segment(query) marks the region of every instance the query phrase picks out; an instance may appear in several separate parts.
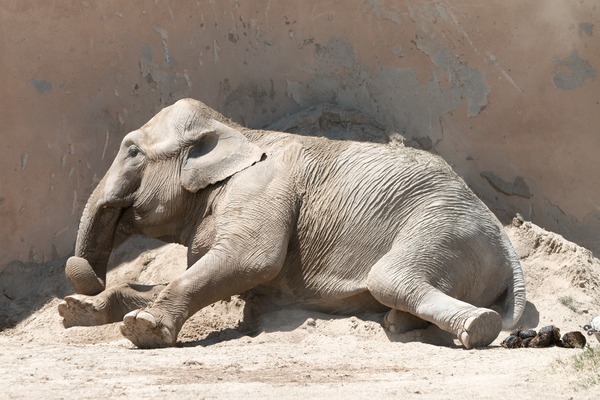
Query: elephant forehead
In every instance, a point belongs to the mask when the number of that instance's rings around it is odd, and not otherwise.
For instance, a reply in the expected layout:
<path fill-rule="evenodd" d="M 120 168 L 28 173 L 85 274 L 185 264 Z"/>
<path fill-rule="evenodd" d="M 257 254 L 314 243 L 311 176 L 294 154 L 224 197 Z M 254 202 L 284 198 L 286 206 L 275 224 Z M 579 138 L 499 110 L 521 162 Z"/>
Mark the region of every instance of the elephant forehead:
<path fill-rule="evenodd" d="M 217 114 L 202 103 L 192 99 L 183 99 L 170 106 L 163 109 L 138 130 L 130 133 L 124 140 L 125 147 L 131 144 L 136 144 L 150 152 L 157 152 L 168 153 L 176 151 L 184 144 L 194 140 L 199 133 L 214 129 L 215 121 L 211 116 L 211 112 Z"/>
<path fill-rule="evenodd" d="M 132 145 L 135 145 L 146 151 L 156 147 L 162 147 L 166 146 L 170 143 L 177 143 L 177 136 L 174 132 L 170 132 L 166 130 L 154 129 L 147 129 L 146 127 L 142 127 L 141 129 L 128 133 L 124 138 L 122 142 L 123 147 L 128 147 Z"/>
<path fill-rule="evenodd" d="M 209 116 L 202 112 L 202 108 L 197 107 L 192 103 L 182 100 L 173 105 L 163 109 L 144 126 L 144 131 L 147 131 L 151 140 L 155 141 L 159 141 L 166 137 L 183 138 L 187 133 L 206 129 L 211 127 L 214 120 Z"/>
<path fill-rule="evenodd" d="M 188 120 L 194 115 L 190 110 L 175 108 L 173 105 L 162 110 L 157 114 L 147 123 L 141 128 L 141 132 L 146 143 L 153 144 L 162 141 L 166 138 L 175 138 L 181 136 Z"/>
<path fill-rule="evenodd" d="M 184 135 L 186 124 L 190 117 L 190 113 L 179 113 L 163 112 L 163 110 L 154 117 L 146 124 L 142 128 L 127 135 L 123 143 L 129 141 L 133 144 L 136 144 L 147 150 L 154 149 L 160 149 L 167 150 L 167 148 L 176 148 Z"/>
<path fill-rule="evenodd" d="M 133 145 L 141 149 L 145 154 L 151 158 L 157 156 L 161 157 L 173 155 L 177 153 L 181 147 L 177 134 L 166 129 L 164 130 L 141 127 L 143 128 L 131 132 L 126 135 L 123 140 L 121 146 L 122 151 L 123 151 Z"/>

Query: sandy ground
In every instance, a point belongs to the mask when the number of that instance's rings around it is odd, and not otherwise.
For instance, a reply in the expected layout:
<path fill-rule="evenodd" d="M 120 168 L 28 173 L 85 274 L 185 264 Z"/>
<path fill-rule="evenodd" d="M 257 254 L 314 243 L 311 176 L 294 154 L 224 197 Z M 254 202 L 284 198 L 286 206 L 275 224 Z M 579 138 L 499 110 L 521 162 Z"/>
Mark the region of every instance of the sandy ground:
<path fill-rule="evenodd" d="M 467 398 L 596 399 L 600 386 L 590 385 L 591 372 L 573 369 L 574 358 L 585 350 L 558 348 L 509 350 L 498 346 L 507 333 L 503 333 L 489 348 L 465 351 L 445 334 L 434 327 L 401 335 L 387 333 L 377 321 L 378 317 L 342 317 L 297 310 L 278 311 L 263 315 L 254 322 L 241 323 L 244 301 L 237 297 L 204 309 L 187 322 L 175 348 L 155 350 L 139 350 L 120 336 L 117 324 L 94 327 L 63 328 L 56 309 L 60 299 L 72 291 L 63 275 L 63 264 L 58 262 L 47 265 L 12 264 L 0 277 L 0 375 L 0 399 L 118 398 L 243 398 L 421 398 L 434 399 Z M 600 312 L 600 263 L 589 251 L 526 222 L 522 227 L 509 226 L 507 230 L 520 256 L 526 276 L 529 304 L 521 325 L 536 327 L 553 324 L 565 332 L 578 330 Z M 136 237 L 126 243 L 113 254 L 109 283 L 132 281 L 151 283 L 163 282 L 184 268 L 184 248 Z M 591 346 L 599 346 L 595 338 L 588 337 Z"/>

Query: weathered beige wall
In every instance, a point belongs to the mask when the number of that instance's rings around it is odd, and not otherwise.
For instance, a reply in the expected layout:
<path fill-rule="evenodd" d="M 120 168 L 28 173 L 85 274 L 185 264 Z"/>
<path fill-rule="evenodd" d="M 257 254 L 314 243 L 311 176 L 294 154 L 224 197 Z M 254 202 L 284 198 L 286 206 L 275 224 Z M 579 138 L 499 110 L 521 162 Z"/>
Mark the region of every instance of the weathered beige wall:
<path fill-rule="evenodd" d="M 325 101 L 356 108 L 446 158 L 505 223 L 514 211 L 587 247 L 600 251 L 600 129 L 600 81 L 596 73 L 600 63 L 600 13 L 594 1 L 414 1 L 267 1 L 67 1 L 5 0 L 0 9 L 0 73 L 3 94 L 0 100 L 0 271 L 10 260 L 43 261 L 72 252 L 80 213 L 90 191 L 108 167 L 123 134 L 140 126 L 160 108 L 186 96 L 198 98 L 232 118 L 253 127 L 260 127 L 285 114 Z"/>

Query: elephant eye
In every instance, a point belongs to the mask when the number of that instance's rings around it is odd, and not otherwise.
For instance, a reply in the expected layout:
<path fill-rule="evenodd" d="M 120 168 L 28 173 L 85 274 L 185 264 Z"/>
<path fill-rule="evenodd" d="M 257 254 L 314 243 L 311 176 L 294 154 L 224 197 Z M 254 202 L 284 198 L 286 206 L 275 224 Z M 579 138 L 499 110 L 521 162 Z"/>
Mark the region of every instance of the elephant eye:
<path fill-rule="evenodd" d="M 137 146 L 133 145 L 128 148 L 127 157 L 128 158 L 134 158 L 140 154 L 140 150 Z"/>

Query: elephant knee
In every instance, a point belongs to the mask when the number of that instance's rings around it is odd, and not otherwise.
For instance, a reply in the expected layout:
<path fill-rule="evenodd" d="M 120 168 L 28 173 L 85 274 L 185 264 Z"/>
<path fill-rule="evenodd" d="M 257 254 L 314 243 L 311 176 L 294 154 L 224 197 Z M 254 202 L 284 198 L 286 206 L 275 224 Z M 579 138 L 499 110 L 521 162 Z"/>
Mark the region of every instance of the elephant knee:
<path fill-rule="evenodd" d="M 367 287 L 371 294 L 381 303 L 388 307 L 400 310 L 406 311 L 410 296 L 418 286 L 416 283 L 411 283 L 410 277 L 402 277 L 397 273 L 393 273 L 381 268 L 373 268 L 368 275 L 367 280 Z"/>
<path fill-rule="evenodd" d="M 422 300 L 432 287 L 427 281 L 412 268 L 403 267 L 391 264 L 379 263 L 372 268 L 367 277 L 367 287 L 369 291 L 379 302 L 388 307 L 407 312 L 414 312 L 415 308 Z"/>

